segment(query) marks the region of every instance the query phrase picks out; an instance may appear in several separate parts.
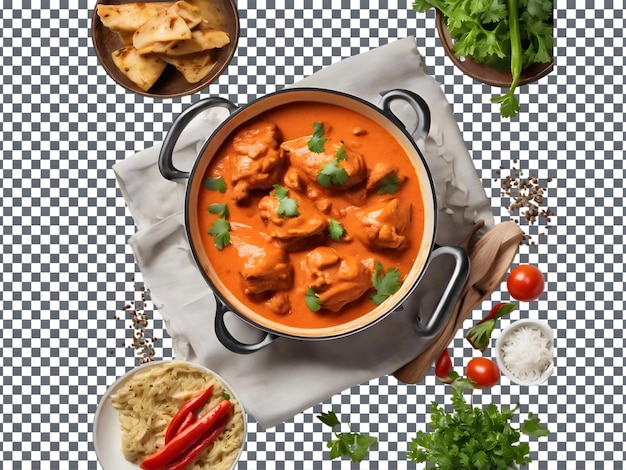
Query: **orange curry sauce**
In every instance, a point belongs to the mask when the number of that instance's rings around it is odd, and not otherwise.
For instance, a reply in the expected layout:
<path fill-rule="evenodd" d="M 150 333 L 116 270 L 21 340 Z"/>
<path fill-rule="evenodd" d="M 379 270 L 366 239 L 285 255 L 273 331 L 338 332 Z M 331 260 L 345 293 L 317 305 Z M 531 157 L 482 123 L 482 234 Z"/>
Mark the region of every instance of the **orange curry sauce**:
<path fill-rule="evenodd" d="M 310 310 L 304 300 L 310 278 L 304 270 L 306 254 L 318 243 L 335 249 L 340 256 L 353 256 L 363 260 L 378 261 L 387 269 L 396 267 L 404 279 L 415 261 L 424 230 L 424 209 L 420 187 L 415 170 L 404 150 L 388 132 L 375 122 L 353 111 L 334 105 L 310 102 L 285 105 L 274 109 L 247 123 L 231 136 L 211 162 L 205 177 L 225 177 L 227 188 L 225 193 L 201 189 L 197 214 L 204 247 L 217 274 L 236 297 L 260 315 L 281 324 L 297 328 L 323 328 L 346 323 L 372 310 L 375 306 L 369 298 L 373 291 L 369 274 L 369 289 L 356 300 L 345 305 L 338 311 L 330 311 L 324 308 L 316 312 Z M 279 132 L 278 143 L 298 139 L 306 142 L 312 134 L 314 122 L 323 122 L 326 153 L 333 154 L 336 147 L 343 141 L 349 161 L 356 152 L 364 158 L 367 176 L 377 164 L 394 165 L 402 181 L 399 190 L 393 194 L 378 194 L 376 188 L 366 190 L 366 180 L 352 188 L 325 188 L 305 177 L 299 178 L 303 189 L 298 191 L 289 186 L 285 177 L 291 166 L 289 152 L 285 157 L 285 165 L 275 183 L 288 189 L 288 196 L 307 200 L 313 204 L 300 204 L 322 209 L 316 216 L 337 220 L 346 229 L 346 236 L 338 242 L 332 240 L 326 232 L 300 244 L 296 251 L 285 251 L 292 265 L 293 279 L 288 288 L 283 285 L 280 290 L 251 295 L 245 293 L 241 272 L 247 261 L 233 243 L 218 250 L 209 232 L 213 223 L 220 216 L 210 213 L 207 209 L 210 204 L 227 203 L 232 237 L 242 225 L 247 236 L 259 243 L 281 244 L 267 235 L 268 227 L 260 215 L 259 203 L 263 197 L 272 194 L 273 188 L 250 190 L 246 200 L 235 201 L 235 186 L 232 182 L 233 168 L 236 153 L 232 139 L 243 132 L 273 123 Z M 409 212 L 410 221 L 402 231 L 405 241 L 400 249 L 374 249 L 363 242 L 358 235 L 363 233 L 363 226 L 355 214 L 360 210 L 397 197 Z M 283 311 L 269 300 L 278 292 L 280 299 L 288 298 L 289 310 Z M 302 217 L 313 218 L 303 212 Z M 312 202 L 307 195 L 317 198 Z"/>

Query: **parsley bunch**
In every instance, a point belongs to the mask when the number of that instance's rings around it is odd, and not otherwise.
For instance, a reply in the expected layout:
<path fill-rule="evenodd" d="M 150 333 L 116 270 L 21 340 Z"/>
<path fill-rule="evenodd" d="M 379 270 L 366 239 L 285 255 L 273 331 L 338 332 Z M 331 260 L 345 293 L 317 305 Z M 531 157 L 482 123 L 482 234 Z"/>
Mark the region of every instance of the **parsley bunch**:
<path fill-rule="evenodd" d="M 519 105 L 513 93 L 517 82 L 515 75 L 532 64 L 551 62 L 554 42 L 552 16 L 553 0 L 414 0 L 413 9 L 419 12 L 425 12 L 431 8 L 440 9 L 446 20 L 447 26 L 454 41 L 453 50 L 458 57 L 470 58 L 498 69 L 507 69 L 512 70 L 514 81 L 508 93 L 493 102 L 501 102 L 501 114 L 506 117 L 514 117 L 519 110 Z"/>
<path fill-rule="evenodd" d="M 521 434 L 533 437 L 541 437 L 549 434 L 548 429 L 530 413 L 519 429 L 513 427 L 510 422 L 519 405 L 512 409 L 504 407 L 500 409 L 494 404 L 489 404 L 484 410 L 469 404 L 464 400 L 463 391 L 466 386 L 472 387 L 472 383 L 467 379 L 457 379 L 452 389 L 452 396 L 453 413 L 447 412 L 435 402 L 432 403 L 431 412 L 430 433 L 419 431 L 411 443 L 407 458 L 414 462 L 431 464 L 430 468 L 437 468 L 443 470 L 455 470 L 459 469 L 478 470 L 507 469 L 512 468 L 514 464 L 521 465 L 531 463 L 529 443 L 519 442 Z"/>

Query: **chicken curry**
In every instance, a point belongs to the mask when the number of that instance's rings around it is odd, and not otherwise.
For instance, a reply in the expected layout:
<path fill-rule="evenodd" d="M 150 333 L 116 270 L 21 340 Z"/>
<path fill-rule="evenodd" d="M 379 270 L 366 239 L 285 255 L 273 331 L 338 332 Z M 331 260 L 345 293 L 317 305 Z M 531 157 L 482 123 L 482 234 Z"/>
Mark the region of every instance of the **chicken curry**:
<path fill-rule="evenodd" d="M 393 136 L 380 125 L 359 113 L 331 104 L 308 102 L 284 105 L 265 112 L 236 130 L 214 156 L 204 176 L 204 187 L 200 192 L 197 216 L 203 244 L 215 273 L 234 296 L 256 313 L 274 322 L 295 328 L 324 328 L 349 322 L 369 312 L 398 289 L 416 260 L 424 232 L 424 205 L 416 171 L 406 152 Z"/>

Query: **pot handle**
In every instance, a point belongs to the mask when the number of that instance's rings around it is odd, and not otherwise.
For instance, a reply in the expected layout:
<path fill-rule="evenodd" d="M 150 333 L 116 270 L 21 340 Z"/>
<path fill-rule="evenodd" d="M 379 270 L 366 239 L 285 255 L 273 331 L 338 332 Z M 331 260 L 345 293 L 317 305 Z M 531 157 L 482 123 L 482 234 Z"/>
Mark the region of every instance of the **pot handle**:
<path fill-rule="evenodd" d="M 261 349 L 270 344 L 278 338 L 278 336 L 268 332 L 266 333 L 265 337 L 255 344 L 244 343 L 238 340 L 229 332 L 224 320 L 224 316 L 229 310 L 227 306 L 216 296 L 215 297 L 217 307 L 215 317 L 215 332 L 218 339 L 222 344 L 224 346 L 231 351 L 238 354 L 248 354 L 253 353 Z"/>
<path fill-rule="evenodd" d="M 391 109 L 391 104 L 394 100 L 399 99 L 408 103 L 413 109 L 417 116 L 417 125 L 415 130 L 411 134 L 414 140 L 425 139 L 430 131 L 431 119 L 429 107 L 423 98 L 417 94 L 409 90 L 399 89 L 391 89 L 393 90 L 384 91 L 380 93 L 382 97 L 382 101 L 381 105 L 386 114 L 392 118 L 402 129 L 406 127 L 399 118 L 395 115 Z"/>
<path fill-rule="evenodd" d="M 421 323 L 420 318 L 415 318 L 415 328 L 417 335 L 421 338 L 434 338 L 439 332 L 444 325 L 452 311 L 457 300 L 469 276 L 470 264 L 468 253 L 462 248 L 457 246 L 439 246 L 431 253 L 431 259 L 441 256 L 449 255 L 453 257 L 455 265 L 452 275 L 438 303 L 428 321 L 425 325 Z"/>
<path fill-rule="evenodd" d="M 209 108 L 217 106 L 224 107 L 231 113 L 239 107 L 227 99 L 216 97 L 210 97 L 199 101 L 186 109 L 176 118 L 168 132 L 162 146 L 158 160 L 158 167 L 160 172 L 163 177 L 169 180 L 178 179 L 184 179 L 189 177 L 190 173 L 176 169 L 173 164 L 173 155 L 175 146 L 182 132 L 185 128 L 192 120 L 196 116 L 201 112 Z"/>

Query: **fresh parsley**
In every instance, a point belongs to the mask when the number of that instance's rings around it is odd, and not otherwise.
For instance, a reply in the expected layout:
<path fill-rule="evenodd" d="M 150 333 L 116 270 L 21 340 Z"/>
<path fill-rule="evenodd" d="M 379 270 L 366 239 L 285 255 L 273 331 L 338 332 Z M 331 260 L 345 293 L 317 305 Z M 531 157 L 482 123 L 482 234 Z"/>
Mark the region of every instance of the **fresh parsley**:
<path fill-rule="evenodd" d="M 296 200 L 288 197 L 288 190 L 280 185 L 276 184 L 272 187 L 274 187 L 274 194 L 278 200 L 279 204 L 277 210 L 277 214 L 281 217 L 294 217 L 299 215 L 298 208 L 298 204 Z"/>
<path fill-rule="evenodd" d="M 215 246 L 220 250 L 221 250 L 230 243 L 230 223 L 226 219 L 222 218 L 217 218 L 213 223 L 209 231 L 209 235 L 213 237 Z"/>
<path fill-rule="evenodd" d="M 228 218 L 229 216 L 229 212 L 227 204 L 223 203 L 215 203 L 210 205 L 209 205 L 207 209 L 210 213 L 218 215 L 223 218 Z"/>
<path fill-rule="evenodd" d="M 334 241 L 339 242 L 344 235 L 345 235 L 346 231 L 342 224 L 334 219 L 330 219 L 328 231 L 330 238 Z"/>
<path fill-rule="evenodd" d="M 221 395 L 223 399 L 228 400 L 230 400 L 231 397 L 230 396 L 226 391 L 223 391 Z"/>
<path fill-rule="evenodd" d="M 220 177 L 214 178 L 208 177 L 204 179 L 203 183 L 205 188 L 212 191 L 218 191 L 223 194 L 227 189 L 227 185 L 225 180 L 221 175 Z"/>
<path fill-rule="evenodd" d="M 338 166 L 340 161 L 347 160 L 348 157 L 345 151 L 343 143 L 342 143 L 335 154 L 335 159 L 323 166 L 321 169 L 317 179 L 322 186 L 329 188 L 333 185 L 339 185 L 345 183 L 349 180 L 349 176 L 346 170 Z"/>
<path fill-rule="evenodd" d="M 375 270 L 372 276 L 372 282 L 373 286 L 376 291 L 369 297 L 375 305 L 379 305 L 400 288 L 401 284 L 401 276 L 399 271 L 395 268 L 389 268 L 386 273 L 383 266 L 380 262 L 376 262 Z"/>
<path fill-rule="evenodd" d="M 408 460 L 418 463 L 426 463 L 441 470 L 472 469 L 506 469 L 532 462 L 529 443 L 519 441 L 522 433 L 531 437 L 541 437 L 549 435 L 549 429 L 530 413 L 519 429 L 513 427 L 510 423 L 519 405 L 512 409 L 506 407 L 498 408 L 494 403 L 490 404 L 484 409 L 470 405 L 464 400 L 464 390 L 472 387 L 472 382 L 466 379 L 457 379 L 451 388 L 453 411 L 448 412 L 434 401 L 431 406 L 430 432 L 419 431 L 410 444 L 410 449 L 407 455 Z"/>
<path fill-rule="evenodd" d="M 311 137 L 307 143 L 308 148 L 315 153 L 323 153 L 325 150 L 325 144 L 327 140 L 324 136 L 324 128 L 322 122 L 314 122 L 313 127 L 313 133 Z"/>
<path fill-rule="evenodd" d="M 333 459 L 348 456 L 354 462 L 361 462 L 367 455 L 371 447 L 377 444 L 377 438 L 366 434 L 361 434 L 356 432 L 349 426 L 350 431 L 343 433 L 335 431 L 336 427 L 342 425 L 334 412 L 330 411 L 317 416 L 320 421 L 333 429 L 334 439 L 327 441 L 327 446 L 330 450 L 330 458 Z"/>
<path fill-rule="evenodd" d="M 400 180 L 397 174 L 393 172 L 381 179 L 378 186 L 377 194 L 393 194 L 399 191 L 400 187 Z"/>

